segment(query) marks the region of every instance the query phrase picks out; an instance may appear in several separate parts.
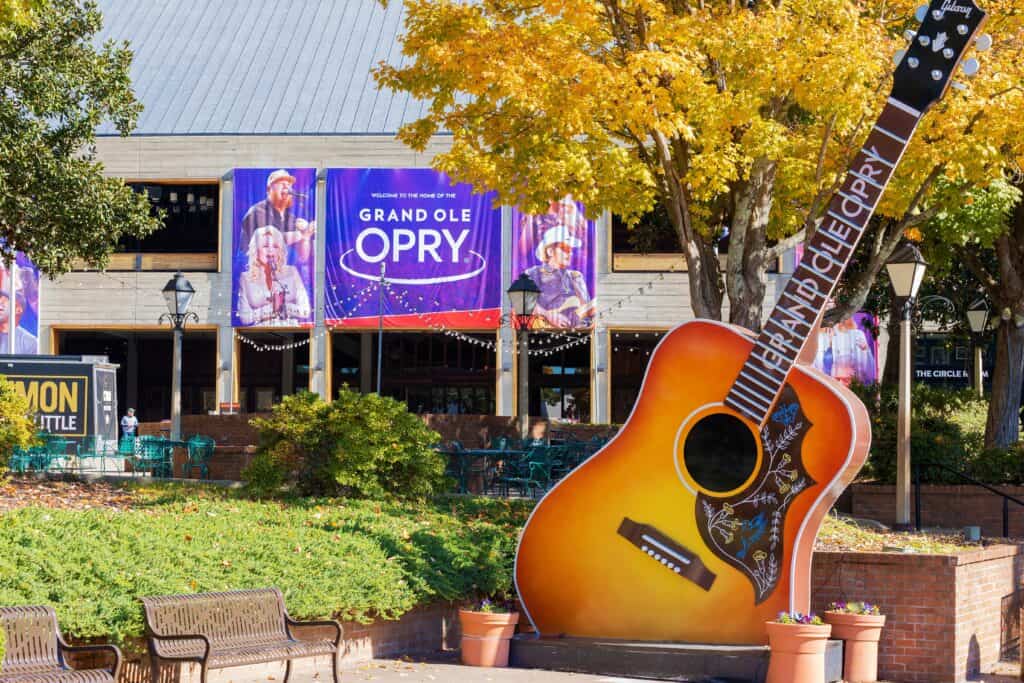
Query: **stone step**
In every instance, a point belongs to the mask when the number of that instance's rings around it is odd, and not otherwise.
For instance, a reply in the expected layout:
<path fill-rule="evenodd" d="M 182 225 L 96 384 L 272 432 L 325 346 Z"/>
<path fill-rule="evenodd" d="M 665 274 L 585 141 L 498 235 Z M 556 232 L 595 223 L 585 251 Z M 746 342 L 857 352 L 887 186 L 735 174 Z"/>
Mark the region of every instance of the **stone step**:
<path fill-rule="evenodd" d="M 530 635 L 516 635 L 510 646 L 510 665 L 514 667 L 640 678 L 668 681 L 714 683 L 763 683 L 767 673 L 770 652 L 768 646 L 723 645 L 649 642 L 578 638 L 540 638 Z M 842 672 L 842 641 L 830 639 L 826 652 L 826 681 L 840 681 Z"/>

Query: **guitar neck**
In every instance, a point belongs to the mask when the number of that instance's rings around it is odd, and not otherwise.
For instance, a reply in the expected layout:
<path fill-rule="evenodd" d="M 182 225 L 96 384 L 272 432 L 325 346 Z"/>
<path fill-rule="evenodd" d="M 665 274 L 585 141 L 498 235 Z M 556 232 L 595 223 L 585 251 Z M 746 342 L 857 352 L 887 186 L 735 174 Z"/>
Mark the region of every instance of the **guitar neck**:
<path fill-rule="evenodd" d="M 855 157 L 840 189 L 832 198 L 822 221 L 806 245 L 804 254 L 757 339 L 753 348 L 725 400 L 725 404 L 763 426 L 785 383 L 789 373 L 807 341 L 846 267 L 921 117 L 921 112 L 890 97 L 860 152 Z"/>

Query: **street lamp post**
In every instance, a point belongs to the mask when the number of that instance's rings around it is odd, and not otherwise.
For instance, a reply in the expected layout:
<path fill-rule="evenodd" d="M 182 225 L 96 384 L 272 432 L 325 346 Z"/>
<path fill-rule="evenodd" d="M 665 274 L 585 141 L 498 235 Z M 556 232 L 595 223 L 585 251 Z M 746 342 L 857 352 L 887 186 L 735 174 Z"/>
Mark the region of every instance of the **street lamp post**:
<path fill-rule="evenodd" d="M 972 335 L 972 341 L 974 348 L 974 370 L 973 377 L 974 389 L 979 398 L 984 397 L 983 380 L 983 344 L 982 336 L 988 324 L 989 310 L 987 303 L 984 299 L 980 298 L 968 307 L 966 314 Z"/>
<path fill-rule="evenodd" d="M 912 364 L 911 359 L 911 323 L 914 303 L 927 266 L 920 252 L 914 244 L 907 242 L 896 250 L 887 263 L 886 267 L 895 296 L 900 318 L 899 375 L 897 452 L 897 479 L 896 528 L 907 530 L 911 528 L 910 515 L 910 486 L 911 482 L 910 461 L 910 434 L 911 402 L 910 395 Z"/>
<path fill-rule="evenodd" d="M 181 432 L 181 386 L 182 364 L 182 340 L 186 321 L 199 322 L 196 313 L 187 311 L 196 291 L 179 270 L 167 283 L 162 290 L 169 312 L 160 316 L 159 321 L 171 324 L 173 331 L 173 352 L 171 414 L 171 440 L 180 440 Z"/>
<path fill-rule="evenodd" d="M 528 391 L 529 365 L 528 353 L 529 347 L 528 333 L 534 310 L 540 291 L 532 279 L 523 272 L 507 291 L 513 314 L 514 325 L 518 330 L 518 338 L 520 350 L 519 365 L 518 407 L 519 430 L 521 438 L 526 439 L 529 434 L 529 395 Z"/>

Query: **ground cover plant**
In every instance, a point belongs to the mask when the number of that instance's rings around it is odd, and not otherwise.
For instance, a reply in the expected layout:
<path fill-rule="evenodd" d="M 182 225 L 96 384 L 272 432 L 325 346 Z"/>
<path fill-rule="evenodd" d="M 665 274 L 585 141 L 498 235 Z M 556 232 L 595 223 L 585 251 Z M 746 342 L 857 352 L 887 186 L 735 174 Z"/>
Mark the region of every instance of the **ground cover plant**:
<path fill-rule="evenodd" d="M 275 585 L 282 589 L 290 612 L 299 619 L 334 618 L 367 621 L 376 617 L 397 618 L 417 606 L 439 601 L 467 601 L 487 595 L 508 595 L 511 591 L 512 561 L 517 533 L 530 509 L 527 503 L 459 497 L 441 498 L 429 503 L 334 499 L 251 500 L 242 492 L 209 487 L 160 485 L 129 489 L 132 503 L 82 505 L 77 509 L 54 509 L 37 503 L 8 509 L 0 517 L 0 605 L 49 604 L 55 606 L 63 630 L 77 638 L 104 637 L 125 645 L 144 633 L 139 596 L 235 589 Z"/>

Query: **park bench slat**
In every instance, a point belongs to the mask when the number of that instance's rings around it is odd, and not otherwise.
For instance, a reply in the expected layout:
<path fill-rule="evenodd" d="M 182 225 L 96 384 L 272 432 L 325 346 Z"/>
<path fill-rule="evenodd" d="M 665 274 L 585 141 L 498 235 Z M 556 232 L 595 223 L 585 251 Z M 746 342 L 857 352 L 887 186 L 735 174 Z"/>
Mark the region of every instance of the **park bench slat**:
<path fill-rule="evenodd" d="M 154 682 L 158 680 L 160 660 L 193 661 L 201 664 L 201 681 L 205 682 L 208 670 L 277 661 L 286 661 L 285 681 L 289 680 L 292 659 L 332 654 L 333 681 L 338 682 L 338 653 L 343 629 L 337 621 L 297 622 L 288 617 L 282 594 L 275 588 L 260 589 L 181 595 L 142 597 L 151 658 L 151 672 Z M 329 626 L 335 629 L 335 639 L 301 640 L 294 637 L 292 630 L 296 626 Z"/>

